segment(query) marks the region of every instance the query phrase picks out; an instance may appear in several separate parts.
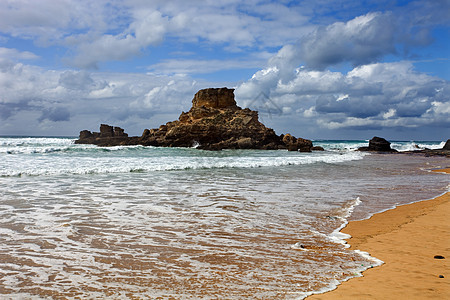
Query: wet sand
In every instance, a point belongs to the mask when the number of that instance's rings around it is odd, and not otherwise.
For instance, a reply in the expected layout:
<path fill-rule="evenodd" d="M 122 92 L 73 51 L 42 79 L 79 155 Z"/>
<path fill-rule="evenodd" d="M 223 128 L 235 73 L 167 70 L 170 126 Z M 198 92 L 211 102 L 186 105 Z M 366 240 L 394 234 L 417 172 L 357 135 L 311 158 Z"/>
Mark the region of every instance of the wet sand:
<path fill-rule="evenodd" d="M 378 214 L 367 220 L 350 222 L 342 231 L 353 236 L 348 241 L 352 249 L 357 249 L 368 252 L 373 256 L 385 261 L 382 266 L 367 270 L 363 273 L 363 277 L 354 278 L 340 285 L 335 290 L 322 294 L 310 296 L 307 300 L 330 299 L 450 299 L 450 192 L 437 198 L 403 206 Z M 450 173 L 450 168 L 435 171 Z M 441 255 L 444 259 L 434 258 Z"/>

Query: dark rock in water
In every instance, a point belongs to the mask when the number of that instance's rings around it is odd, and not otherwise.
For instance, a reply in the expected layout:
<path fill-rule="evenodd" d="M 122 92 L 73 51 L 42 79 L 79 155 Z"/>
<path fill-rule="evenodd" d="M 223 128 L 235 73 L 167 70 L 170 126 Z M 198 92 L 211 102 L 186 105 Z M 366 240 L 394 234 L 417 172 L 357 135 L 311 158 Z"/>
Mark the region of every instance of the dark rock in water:
<path fill-rule="evenodd" d="M 311 152 L 312 144 L 313 143 L 309 140 L 304 139 L 300 138 L 296 138 L 289 134 L 285 134 L 287 135 L 281 135 L 282 141 L 287 147 L 288 151 L 290 151 Z"/>
<path fill-rule="evenodd" d="M 449 138 L 442 149 L 425 149 L 409 151 L 402 152 L 402 153 L 411 154 L 420 154 L 428 157 L 431 156 L 443 156 L 450 157 L 450 140 Z"/>
<path fill-rule="evenodd" d="M 211 88 L 198 91 L 193 98 L 191 109 L 187 112 L 182 112 L 179 119 L 165 124 L 156 129 L 145 129 L 141 137 L 130 137 L 120 128 L 101 124 L 100 133 L 92 133 L 86 130 L 80 132 L 80 137 L 75 143 L 82 144 L 94 144 L 103 146 L 126 145 L 138 145 L 173 147 L 195 147 L 208 150 L 235 149 L 286 149 L 293 151 L 310 152 L 313 145 L 310 140 L 295 137 L 289 134 L 278 136 L 273 129 L 268 128 L 258 120 L 258 112 L 238 107 L 234 98 L 234 89 L 222 88 Z"/>
<path fill-rule="evenodd" d="M 313 151 L 325 151 L 323 147 L 319 146 L 314 146 L 310 149 Z"/>
<path fill-rule="evenodd" d="M 445 257 L 441 255 L 436 255 L 435 254 L 434 259 L 445 259 Z"/>
<path fill-rule="evenodd" d="M 362 151 L 369 151 L 389 153 L 415 154 L 420 154 L 426 156 L 443 156 L 450 157 L 450 143 L 448 139 L 445 145 L 442 149 L 424 149 L 398 152 L 398 151 L 390 147 L 390 143 L 383 138 L 377 137 L 373 137 L 369 142 L 369 147 L 361 147 L 357 150 Z"/>
<path fill-rule="evenodd" d="M 443 148 L 441 149 L 444 150 L 449 150 L 450 152 L 450 139 L 448 139 L 445 144 Z"/>
<path fill-rule="evenodd" d="M 397 150 L 391 148 L 389 144 L 392 144 L 383 138 L 378 137 L 374 136 L 369 142 L 369 146 L 367 147 L 361 147 L 357 150 L 362 151 L 366 151 L 385 152 L 397 152 Z"/>
<path fill-rule="evenodd" d="M 101 124 L 100 128 L 100 132 L 91 132 L 87 130 L 80 131 L 79 139 L 74 142 L 77 144 L 94 144 L 100 146 L 105 146 L 126 145 L 130 144 L 130 139 L 123 129 L 119 127 L 113 127 L 105 124 Z"/>

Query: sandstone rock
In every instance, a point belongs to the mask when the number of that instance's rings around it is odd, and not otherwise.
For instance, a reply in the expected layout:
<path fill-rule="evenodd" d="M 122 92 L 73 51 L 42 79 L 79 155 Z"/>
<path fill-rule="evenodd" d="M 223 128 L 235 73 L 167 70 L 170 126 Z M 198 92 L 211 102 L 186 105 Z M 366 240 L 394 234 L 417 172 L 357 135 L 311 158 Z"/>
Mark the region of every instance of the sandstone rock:
<path fill-rule="evenodd" d="M 113 137 L 114 135 L 114 131 L 113 127 L 105 124 L 101 124 L 100 129 L 100 136 L 103 137 Z"/>
<path fill-rule="evenodd" d="M 80 140 L 85 139 L 91 138 L 93 136 L 92 132 L 91 132 L 87 130 L 84 130 L 80 132 L 79 138 Z"/>
<path fill-rule="evenodd" d="M 285 145 L 287 146 L 289 152 L 290 151 L 311 152 L 312 144 L 313 143 L 309 140 L 304 139 L 300 138 L 296 138 L 289 134 L 285 134 L 287 135 L 282 136 L 282 140 Z"/>
<path fill-rule="evenodd" d="M 75 142 L 102 145 L 134 145 L 138 144 L 150 146 L 177 147 L 195 147 L 208 150 L 235 149 L 287 149 L 293 151 L 310 152 L 313 143 L 309 140 L 295 137 L 289 134 L 278 136 L 273 129 L 268 128 L 258 120 L 258 113 L 247 108 L 243 109 L 237 106 L 234 97 L 234 90 L 225 88 L 212 88 L 198 91 L 193 98 L 191 109 L 187 112 L 182 112 L 179 119 L 165 124 L 156 129 L 145 129 L 141 137 L 130 137 L 120 128 L 102 124 L 100 128 L 100 133 L 91 133 L 87 131 L 80 132 L 80 138 Z"/>
<path fill-rule="evenodd" d="M 130 139 L 123 129 L 119 127 L 115 127 L 104 124 L 101 124 L 100 128 L 100 132 L 91 132 L 87 130 L 80 131 L 79 139 L 74 142 L 77 144 L 94 144 L 100 146 L 109 146 L 134 144 L 132 142 L 134 138 Z"/>
<path fill-rule="evenodd" d="M 206 107 L 219 109 L 224 108 L 237 107 L 236 102 L 234 98 L 234 89 L 222 88 L 207 88 L 209 89 L 204 89 L 197 92 L 192 100 L 193 108 L 198 107 Z"/>
<path fill-rule="evenodd" d="M 118 127 L 114 127 L 113 136 L 118 137 L 128 137 L 128 133 L 127 135 L 122 128 Z"/>

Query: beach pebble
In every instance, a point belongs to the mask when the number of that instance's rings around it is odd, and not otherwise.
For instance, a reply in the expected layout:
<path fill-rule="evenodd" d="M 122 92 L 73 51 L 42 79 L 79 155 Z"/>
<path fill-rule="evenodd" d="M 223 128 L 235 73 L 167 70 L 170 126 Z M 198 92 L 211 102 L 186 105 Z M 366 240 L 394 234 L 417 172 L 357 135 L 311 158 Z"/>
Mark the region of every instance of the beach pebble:
<path fill-rule="evenodd" d="M 439 275 L 439 278 L 444 278 L 444 275 Z"/>
<path fill-rule="evenodd" d="M 445 259 L 445 257 L 440 255 L 436 255 L 435 254 L 434 259 Z"/>

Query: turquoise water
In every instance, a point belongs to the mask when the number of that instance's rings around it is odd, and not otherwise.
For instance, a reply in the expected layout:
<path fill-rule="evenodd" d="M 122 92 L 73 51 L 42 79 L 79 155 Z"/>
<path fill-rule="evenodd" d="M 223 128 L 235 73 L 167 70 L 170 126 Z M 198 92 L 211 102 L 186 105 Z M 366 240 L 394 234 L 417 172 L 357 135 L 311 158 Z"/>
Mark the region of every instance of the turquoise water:
<path fill-rule="evenodd" d="M 75 145 L 70 138 L 5 138 L 0 139 L 0 294 L 14 299 L 51 297 L 56 298 L 156 298 L 209 299 L 214 298 L 299 299 L 311 293 L 326 290 L 380 262 L 364 253 L 349 251 L 338 231 L 350 219 L 361 219 L 394 206 L 437 196 L 448 189 L 449 175 L 428 172 L 433 168 L 447 165 L 448 159 L 360 153 L 353 150 L 367 141 L 314 141 L 327 150 L 322 152 L 305 153 L 282 151 L 230 150 L 215 152 L 192 149 L 144 147 L 140 146 L 103 148 L 87 145 Z M 392 146 L 406 150 L 411 147 L 441 148 L 442 142 L 410 142 L 393 142 Z"/>

